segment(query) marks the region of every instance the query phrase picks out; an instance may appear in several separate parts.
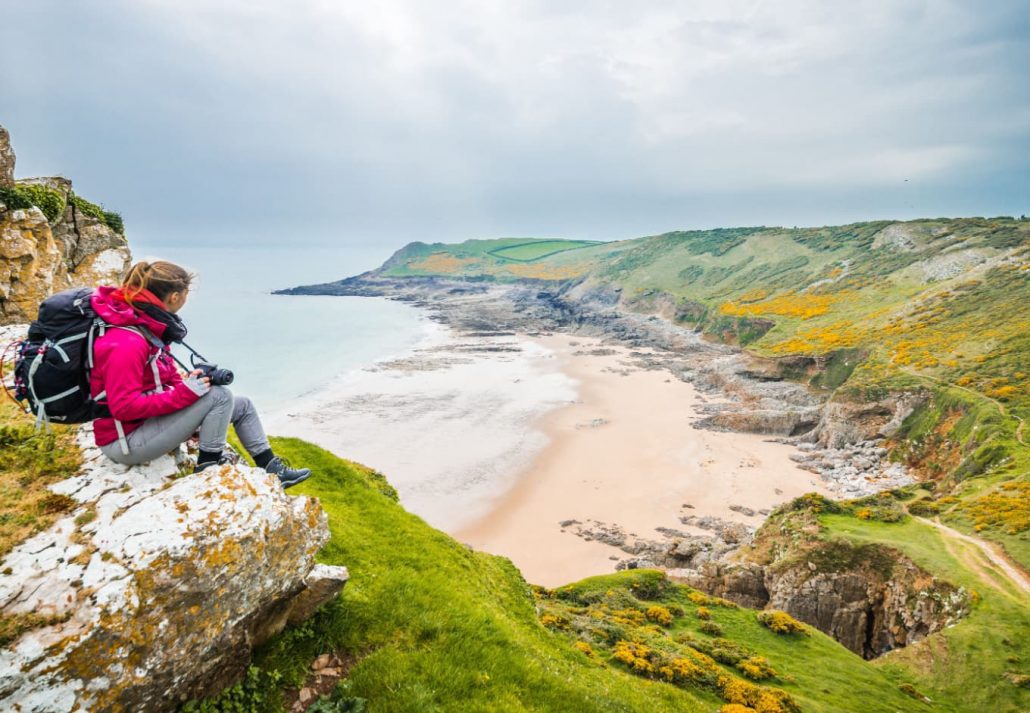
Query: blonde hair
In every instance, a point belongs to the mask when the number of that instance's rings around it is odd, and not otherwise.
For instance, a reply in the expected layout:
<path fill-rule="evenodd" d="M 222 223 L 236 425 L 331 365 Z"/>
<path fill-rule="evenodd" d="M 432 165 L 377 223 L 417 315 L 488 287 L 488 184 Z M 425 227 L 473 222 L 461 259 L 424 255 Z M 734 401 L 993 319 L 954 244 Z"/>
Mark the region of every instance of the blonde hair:
<path fill-rule="evenodd" d="M 187 290 L 195 278 L 194 274 L 177 265 L 166 261 L 157 261 L 150 263 L 142 261 L 132 265 L 126 274 L 122 282 L 122 291 L 126 299 L 131 302 L 134 297 L 144 290 L 150 291 L 161 300 L 165 300 L 170 294 Z"/>

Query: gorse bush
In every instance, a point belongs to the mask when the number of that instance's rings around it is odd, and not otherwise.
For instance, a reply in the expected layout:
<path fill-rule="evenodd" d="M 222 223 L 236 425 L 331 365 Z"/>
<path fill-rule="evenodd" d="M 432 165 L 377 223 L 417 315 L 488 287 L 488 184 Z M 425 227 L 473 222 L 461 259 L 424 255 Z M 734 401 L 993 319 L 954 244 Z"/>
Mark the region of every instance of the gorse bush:
<path fill-rule="evenodd" d="M 1030 529 L 1030 482 L 1025 481 L 1005 482 L 997 489 L 963 506 L 963 510 L 974 519 L 975 527 L 980 530 L 989 525 L 997 526 L 1010 534 L 1015 535 Z"/>
<path fill-rule="evenodd" d="M 717 623 L 713 621 L 702 621 L 698 627 L 701 632 L 711 636 L 719 637 L 723 635 L 723 628 Z"/>
<path fill-rule="evenodd" d="M 752 680 L 764 680 L 777 677 L 776 671 L 769 665 L 768 661 L 765 657 L 757 656 L 754 656 L 740 661 L 736 664 L 736 668 L 742 672 L 746 677 Z"/>
<path fill-rule="evenodd" d="M 646 612 L 646 618 L 660 625 L 665 626 L 671 624 L 673 620 L 673 616 L 669 609 L 663 606 L 655 605 L 648 608 Z"/>
<path fill-rule="evenodd" d="M 915 501 L 908 505 L 908 512 L 912 515 L 926 517 L 937 515 L 940 511 L 940 505 L 932 500 L 923 498 Z"/>
<path fill-rule="evenodd" d="M 768 610 L 757 613 L 757 618 L 760 623 L 775 633 L 784 635 L 801 634 L 808 636 L 811 634 L 806 626 L 785 612 L 776 610 Z"/>

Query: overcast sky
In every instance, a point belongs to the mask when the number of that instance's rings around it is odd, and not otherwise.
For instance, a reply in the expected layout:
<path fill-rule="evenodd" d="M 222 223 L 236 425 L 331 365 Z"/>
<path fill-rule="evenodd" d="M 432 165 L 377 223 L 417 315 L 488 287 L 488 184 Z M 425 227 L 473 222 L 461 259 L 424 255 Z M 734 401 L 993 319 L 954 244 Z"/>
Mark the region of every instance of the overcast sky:
<path fill-rule="evenodd" d="M 815 225 L 885 218 L 1030 213 L 1030 4 L 1021 0 L 832 2 L 553 0 L 439 2 L 404 0 L 0 0 L 0 122 L 13 133 L 19 175 L 62 174 L 73 178 L 80 193 L 123 213 L 131 237 L 239 245 L 250 241 L 397 246 L 412 239 L 454 241 L 471 237 L 542 236 L 612 239 L 678 229 L 748 225 Z"/>

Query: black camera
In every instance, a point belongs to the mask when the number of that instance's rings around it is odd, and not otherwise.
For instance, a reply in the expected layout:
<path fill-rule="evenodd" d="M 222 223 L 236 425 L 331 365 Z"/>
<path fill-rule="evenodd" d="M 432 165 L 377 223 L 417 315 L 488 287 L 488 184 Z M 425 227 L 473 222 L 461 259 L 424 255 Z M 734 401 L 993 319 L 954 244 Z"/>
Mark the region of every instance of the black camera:
<path fill-rule="evenodd" d="M 177 341 L 191 353 L 189 367 L 173 354 L 170 355 L 185 371 L 195 370 L 200 371 L 203 377 L 208 378 L 212 386 L 223 386 L 231 384 L 234 380 L 234 374 L 230 369 L 219 368 L 217 364 L 210 362 L 202 355 L 184 342 L 185 341 Z"/>
<path fill-rule="evenodd" d="M 211 386 L 222 386 L 231 384 L 234 379 L 234 375 L 232 371 L 228 369 L 220 368 L 216 364 L 194 360 L 192 363 L 193 368 L 202 372 L 203 376 L 209 378 Z"/>

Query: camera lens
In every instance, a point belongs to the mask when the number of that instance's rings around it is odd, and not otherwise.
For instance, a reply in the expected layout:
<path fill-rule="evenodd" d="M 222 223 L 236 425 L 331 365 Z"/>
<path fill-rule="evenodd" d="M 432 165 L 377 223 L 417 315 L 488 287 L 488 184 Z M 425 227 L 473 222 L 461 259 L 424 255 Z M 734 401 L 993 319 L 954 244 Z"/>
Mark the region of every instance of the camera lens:
<path fill-rule="evenodd" d="M 234 375 L 232 371 L 227 369 L 214 369 L 211 373 L 211 383 L 215 385 L 228 385 L 232 383 L 234 379 Z"/>

